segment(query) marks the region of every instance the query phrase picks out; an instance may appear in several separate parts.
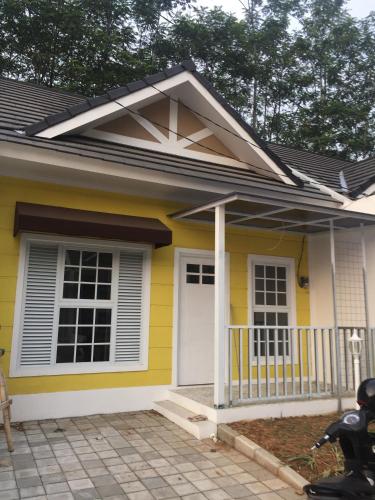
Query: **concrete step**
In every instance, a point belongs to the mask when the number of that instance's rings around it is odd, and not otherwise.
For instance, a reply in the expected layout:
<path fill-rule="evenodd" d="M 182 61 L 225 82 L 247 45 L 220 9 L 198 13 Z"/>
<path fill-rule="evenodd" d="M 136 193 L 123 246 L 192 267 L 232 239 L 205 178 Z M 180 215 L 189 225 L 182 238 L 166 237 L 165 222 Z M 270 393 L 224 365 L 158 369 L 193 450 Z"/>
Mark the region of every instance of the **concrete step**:
<path fill-rule="evenodd" d="M 217 411 L 213 408 L 192 399 L 188 397 L 183 394 L 178 390 L 168 390 L 168 394 L 167 399 L 188 410 L 196 414 L 204 415 L 211 421 L 217 423 Z"/>
<path fill-rule="evenodd" d="M 169 400 L 165 400 L 163 401 L 158 401 L 153 403 L 153 409 L 164 416 L 169 420 L 175 423 L 198 439 L 202 439 L 209 438 L 212 434 L 216 435 L 217 429 L 217 425 L 209 420 L 195 421 L 188 420 L 190 418 L 198 415 Z"/>

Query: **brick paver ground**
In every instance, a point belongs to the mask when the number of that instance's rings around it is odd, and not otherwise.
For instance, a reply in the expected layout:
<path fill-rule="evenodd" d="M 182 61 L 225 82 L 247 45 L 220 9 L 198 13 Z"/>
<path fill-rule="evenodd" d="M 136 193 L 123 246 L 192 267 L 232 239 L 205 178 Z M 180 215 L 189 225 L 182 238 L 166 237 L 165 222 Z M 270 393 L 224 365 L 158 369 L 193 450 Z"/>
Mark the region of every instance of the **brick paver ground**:
<path fill-rule="evenodd" d="M 270 500 L 287 499 L 302 499 L 291 488 L 264 469 L 233 449 L 221 444 L 215 445 L 210 440 L 199 441 L 155 412 L 134 412 L 24 423 L 14 430 L 15 451 L 11 454 L 7 452 L 3 435 L 0 441 L 0 500 L 26 499 L 32 500 L 82 500 L 87 499 L 128 500 L 176 499 L 181 498 L 188 500 L 222 500 L 234 498 Z"/>

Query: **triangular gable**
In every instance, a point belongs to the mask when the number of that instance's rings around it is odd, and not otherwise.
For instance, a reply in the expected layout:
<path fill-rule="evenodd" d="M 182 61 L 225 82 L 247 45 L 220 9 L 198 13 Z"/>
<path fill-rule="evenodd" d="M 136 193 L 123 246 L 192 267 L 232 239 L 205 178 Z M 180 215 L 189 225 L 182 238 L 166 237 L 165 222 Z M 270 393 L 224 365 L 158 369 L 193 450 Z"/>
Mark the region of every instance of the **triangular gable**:
<path fill-rule="evenodd" d="M 198 117 L 181 103 L 163 96 L 159 101 L 141 108 L 134 113 L 128 112 L 124 115 L 85 132 L 84 135 L 101 140 L 161 151 L 194 158 L 200 156 L 203 160 L 229 164 L 243 168 L 247 168 L 246 164 L 242 163 L 237 157 L 223 142 L 218 139 L 212 130 L 204 125 Z"/>
<path fill-rule="evenodd" d="M 240 116 L 212 87 L 207 80 L 197 73 L 193 64 L 188 62 L 121 88 L 110 91 L 106 94 L 97 98 L 89 99 L 78 105 L 26 128 L 26 134 L 46 138 L 53 138 L 63 135 L 80 134 L 106 141 L 121 143 L 202 160 L 204 161 L 252 170 L 261 175 L 278 179 L 288 184 L 302 184 L 292 172 L 257 136 L 253 130 Z"/>

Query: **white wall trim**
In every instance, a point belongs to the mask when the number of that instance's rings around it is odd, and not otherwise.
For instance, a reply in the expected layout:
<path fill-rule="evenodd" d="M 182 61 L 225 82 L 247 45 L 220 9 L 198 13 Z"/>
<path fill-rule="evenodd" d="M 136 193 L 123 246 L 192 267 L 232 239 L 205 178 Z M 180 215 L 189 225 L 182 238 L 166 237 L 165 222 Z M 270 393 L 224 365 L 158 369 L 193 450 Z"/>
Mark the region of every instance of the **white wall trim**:
<path fill-rule="evenodd" d="M 167 395 L 167 390 L 172 387 L 167 385 L 163 386 L 146 386 L 89 390 L 13 395 L 12 398 L 13 402 L 12 409 L 12 421 L 23 421 L 56 418 L 62 418 L 100 414 L 147 410 L 151 410 L 154 401 L 166 399 Z"/>
<path fill-rule="evenodd" d="M 95 373 L 144 371 L 148 369 L 149 324 L 151 283 L 151 245 L 112 241 L 50 235 L 23 233 L 20 240 L 20 252 L 17 282 L 11 357 L 10 362 L 10 377 L 38 376 Z M 144 256 L 143 271 L 144 275 L 144 287 L 142 303 L 141 350 L 141 360 L 136 363 L 122 363 L 113 361 L 113 353 L 117 304 L 117 296 L 104 304 L 112 307 L 114 318 L 112 323 L 111 358 L 110 362 L 96 363 L 82 363 L 58 364 L 51 362 L 50 366 L 20 366 L 19 360 L 22 338 L 21 332 L 22 328 L 23 309 L 27 267 L 26 265 L 29 245 L 34 242 L 52 243 L 60 245 L 81 248 L 112 250 L 140 250 Z M 61 269 L 58 268 L 56 286 L 55 310 L 57 310 L 61 298 L 58 294 L 59 284 L 61 284 Z M 57 327 L 55 314 L 54 327 L 53 350 L 56 346 Z M 115 294 L 118 286 L 112 282 L 112 293 Z M 83 305 L 89 305 L 93 302 L 87 301 Z M 58 264 L 61 268 L 61 258 Z M 69 301 L 65 301 L 69 307 Z"/>

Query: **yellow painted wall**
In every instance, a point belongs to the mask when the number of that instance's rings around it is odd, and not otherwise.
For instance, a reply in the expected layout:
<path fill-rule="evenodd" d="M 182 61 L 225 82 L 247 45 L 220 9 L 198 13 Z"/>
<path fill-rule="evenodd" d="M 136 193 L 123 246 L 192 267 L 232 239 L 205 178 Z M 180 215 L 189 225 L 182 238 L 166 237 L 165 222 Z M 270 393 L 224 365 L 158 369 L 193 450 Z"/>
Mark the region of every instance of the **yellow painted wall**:
<path fill-rule="evenodd" d="M 138 372 L 107 373 L 47 376 L 8 379 L 10 394 L 19 394 L 150 385 L 170 384 L 172 379 L 171 369 L 172 365 L 173 280 L 174 248 L 179 247 L 214 250 L 214 226 L 192 224 L 169 219 L 167 215 L 181 208 L 179 204 L 97 191 L 1 177 L 0 188 L 0 347 L 6 348 L 6 354 L 2 360 L 3 369 L 8 375 L 12 335 L 19 252 L 19 237 L 13 238 L 13 220 L 16 201 L 45 204 L 80 209 L 159 218 L 173 231 L 173 244 L 153 251 L 152 258 L 149 354 L 149 371 Z M 298 258 L 301 247 L 301 237 L 297 235 L 285 235 L 232 228 L 227 231 L 227 249 L 230 253 L 230 275 L 232 314 L 232 323 L 247 323 L 247 255 L 250 253 Z M 303 290 L 296 286 L 297 314 L 297 324 L 309 325 L 309 290 Z M 300 271 L 307 276 L 307 256 L 305 252 Z"/>

